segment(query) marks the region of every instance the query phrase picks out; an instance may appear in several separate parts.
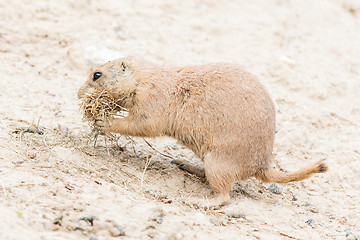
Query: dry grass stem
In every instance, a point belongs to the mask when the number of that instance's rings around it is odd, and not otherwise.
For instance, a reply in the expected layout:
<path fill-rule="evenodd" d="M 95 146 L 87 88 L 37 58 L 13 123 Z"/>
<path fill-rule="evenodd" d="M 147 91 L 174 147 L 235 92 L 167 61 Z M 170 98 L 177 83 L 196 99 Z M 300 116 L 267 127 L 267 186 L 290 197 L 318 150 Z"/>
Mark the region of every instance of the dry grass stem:
<path fill-rule="evenodd" d="M 148 146 L 156 152 L 157 152 L 161 155 L 165 157 L 170 158 L 170 159 L 175 160 L 175 158 L 169 155 L 163 153 L 155 149 L 147 140 L 143 138 L 143 139 Z"/>
<path fill-rule="evenodd" d="M 1 182 L 2 189 L 4 193 L 4 197 L 7 198 L 7 195 L 5 187 L 2 181 Z"/>
<path fill-rule="evenodd" d="M 140 189 L 143 189 L 143 184 L 146 171 L 150 164 L 152 160 L 156 153 L 156 150 L 154 150 L 154 151 L 150 158 L 148 157 L 146 162 L 145 165 L 142 175 L 141 180 Z"/>

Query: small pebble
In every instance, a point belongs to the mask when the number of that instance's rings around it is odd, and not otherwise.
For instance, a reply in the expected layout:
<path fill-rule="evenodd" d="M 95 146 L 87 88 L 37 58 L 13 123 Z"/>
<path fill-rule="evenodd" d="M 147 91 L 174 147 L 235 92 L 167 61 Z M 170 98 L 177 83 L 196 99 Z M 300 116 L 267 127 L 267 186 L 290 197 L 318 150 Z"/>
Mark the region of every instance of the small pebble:
<path fill-rule="evenodd" d="M 160 214 L 155 217 L 150 220 L 152 220 L 159 224 L 162 224 L 163 222 L 163 215 Z"/>
<path fill-rule="evenodd" d="M 295 196 L 293 196 L 292 199 L 292 201 L 297 201 L 299 199 Z"/>
<path fill-rule="evenodd" d="M 60 216 L 56 218 L 55 219 L 53 222 L 53 224 L 61 226 L 62 222 L 63 216 Z"/>
<path fill-rule="evenodd" d="M 282 192 L 282 188 L 279 184 L 275 183 L 271 184 L 267 189 L 272 193 L 277 194 L 281 194 Z"/>
<path fill-rule="evenodd" d="M 83 233 L 84 231 L 84 229 L 80 227 L 75 227 L 75 231 L 79 231 Z"/>
<path fill-rule="evenodd" d="M 79 221 L 76 226 L 75 229 L 76 230 L 80 230 L 82 232 L 91 232 L 93 227 L 89 222 L 81 221 Z"/>
<path fill-rule="evenodd" d="M 123 226 L 119 225 L 115 226 L 119 229 L 120 234 L 117 236 L 125 236 L 126 235 L 125 228 Z"/>
<path fill-rule="evenodd" d="M 245 218 L 245 214 L 241 212 L 232 211 L 228 210 L 230 211 L 226 211 L 225 214 L 227 217 L 232 218 Z"/>
<path fill-rule="evenodd" d="M 96 218 L 96 216 L 92 215 L 88 215 L 90 216 L 82 217 L 78 220 L 84 220 L 82 221 L 88 222 L 92 225 L 90 226 L 93 226 L 93 222 Z"/>
<path fill-rule="evenodd" d="M 170 199 L 162 199 L 162 202 L 165 204 L 171 204 L 172 202 L 172 200 Z"/>
<path fill-rule="evenodd" d="M 309 224 L 310 225 L 315 224 L 315 221 L 314 220 L 310 218 L 311 219 L 308 219 L 305 223 Z"/>

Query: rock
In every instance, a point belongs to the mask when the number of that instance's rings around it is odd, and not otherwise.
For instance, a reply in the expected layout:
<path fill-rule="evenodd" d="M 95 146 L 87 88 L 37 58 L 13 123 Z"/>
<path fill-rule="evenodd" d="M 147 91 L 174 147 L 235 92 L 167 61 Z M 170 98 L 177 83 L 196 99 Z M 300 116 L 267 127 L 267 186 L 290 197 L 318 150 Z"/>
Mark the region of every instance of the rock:
<path fill-rule="evenodd" d="M 292 199 L 292 201 L 297 201 L 299 199 L 295 196 L 293 196 Z"/>
<path fill-rule="evenodd" d="M 63 217 L 62 215 L 56 218 L 55 219 L 53 222 L 53 224 L 61 226 Z"/>
<path fill-rule="evenodd" d="M 93 226 L 93 222 L 96 218 L 96 216 L 92 215 L 88 215 L 90 216 L 82 217 L 78 220 L 84 220 L 82 221 L 88 222 L 92 225 L 90 226 Z"/>
<path fill-rule="evenodd" d="M 267 189 L 272 193 L 277 194 L 281 194 L 282 192 L 282 188 L 279 184 L 275 183 L 271 184 Z"/>
<path fill-rule="evenodd" d="M 172 199 L 162 199 L 162 202 L 165 204 L 171 204 L 172 203 Z"/>
<path fill-rule="evenodd" d="M 80 231 L 82 233 L 86 230 L 80 227 L 75 227 L 74 231 L 75 230 L 76 231 Z"/>
<path fill-rule="evenodd" d="M 115 237 L 119 236 L 123 236 L 127 235 L 124 233 L 126 233 L 124 227 L 120 225 L 116 225 L 115 228 L 118 230 L 114 232 L 116 233 L 115 234 L 111 235 Z"/>
<path fill-rule="evenodd" d="M 80 232 L 84 232 L 88 233 L 92 231 L 92 224 L 91 226 L 89 222 L 81 221 L 79 221 L 76 227 L 75 226 L 75 230 L 79 230 Z"/>
<path fill-rule="evenodd" d="M 309 224 L 310 225 L 316 224 L 315 223 L 315 221 L 314 220 L 310 218 L 311 219 L 308 219 L 305 223 Z"/>
<path fill-rule="evenodd" d="M 245 214 L 242 212 L 238 212 L 229 210 L 225 212 L 225 215 L 230 218 L 245 218 Z"/>
<path fill-rule="evenodd" d="M 159 224 L 162 224 L 163 220 L 163 215 L 160 214 L 156 216 L 151 218 L 152 221 L 154 221 Z"/>

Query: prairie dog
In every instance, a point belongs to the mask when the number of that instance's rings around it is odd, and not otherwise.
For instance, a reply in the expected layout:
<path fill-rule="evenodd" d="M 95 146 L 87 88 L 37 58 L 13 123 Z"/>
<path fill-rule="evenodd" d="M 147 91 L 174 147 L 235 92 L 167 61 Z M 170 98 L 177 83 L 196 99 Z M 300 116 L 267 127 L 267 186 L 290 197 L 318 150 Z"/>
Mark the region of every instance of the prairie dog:
<path fill-rule="evenodd" d="M 169 136 L 175 138 L 184 145 L 192 150 L 204 163 L 206 177 L 215 195 L 216 202 L 224 203 L 230 200 L 229 194 L 233 182 L 243 180 L 254 177 L 263 182 L 274 182 L 283 183 L 303 180 L 315 173 L 321 173 L 327 171 L 327 165 L 320 161 L 293 173 L 285 173 L 277 171 L 271 167 L 271 160 L 275 130 L 275 114 L 274 105 L 268 93 L 260 82 L 252 75 L 235 64 L 219 63 L 196 66 L 187 66 L 179 68 L 166 68 L 158 66 L 133 58 L 124 58 L 105 63 L 94 71 L 78 93 L 80 99 L 86 94 L 96 91 L 106 90 L 115 98 L 122 99 L 122 106 L 128 109 L 130 115 L 121 119 L 114 119 L 104 126 L 105 131 L 140 137 L 148 137 Z"/>

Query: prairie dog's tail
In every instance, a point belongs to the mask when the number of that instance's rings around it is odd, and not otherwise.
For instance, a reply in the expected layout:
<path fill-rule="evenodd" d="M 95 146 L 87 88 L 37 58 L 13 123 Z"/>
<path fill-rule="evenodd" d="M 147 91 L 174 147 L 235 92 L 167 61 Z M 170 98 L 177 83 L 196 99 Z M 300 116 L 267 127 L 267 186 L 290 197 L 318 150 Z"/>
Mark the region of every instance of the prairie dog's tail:
<path fill-rule="evenodd" d="M 299 170 L 292 173 L 283 173 L 271 168 L 257 175 L 256 178 L 262 181 L 263 182 L 269 182 L 284 183 L 296 181 L 300 181 L 310 177 L 312 174 L 317 173 L 323 173 L 327 171 L 328 170 L 328 166 L 322 161 L 324 160 L 321 160 L 312 165 Z"/>

